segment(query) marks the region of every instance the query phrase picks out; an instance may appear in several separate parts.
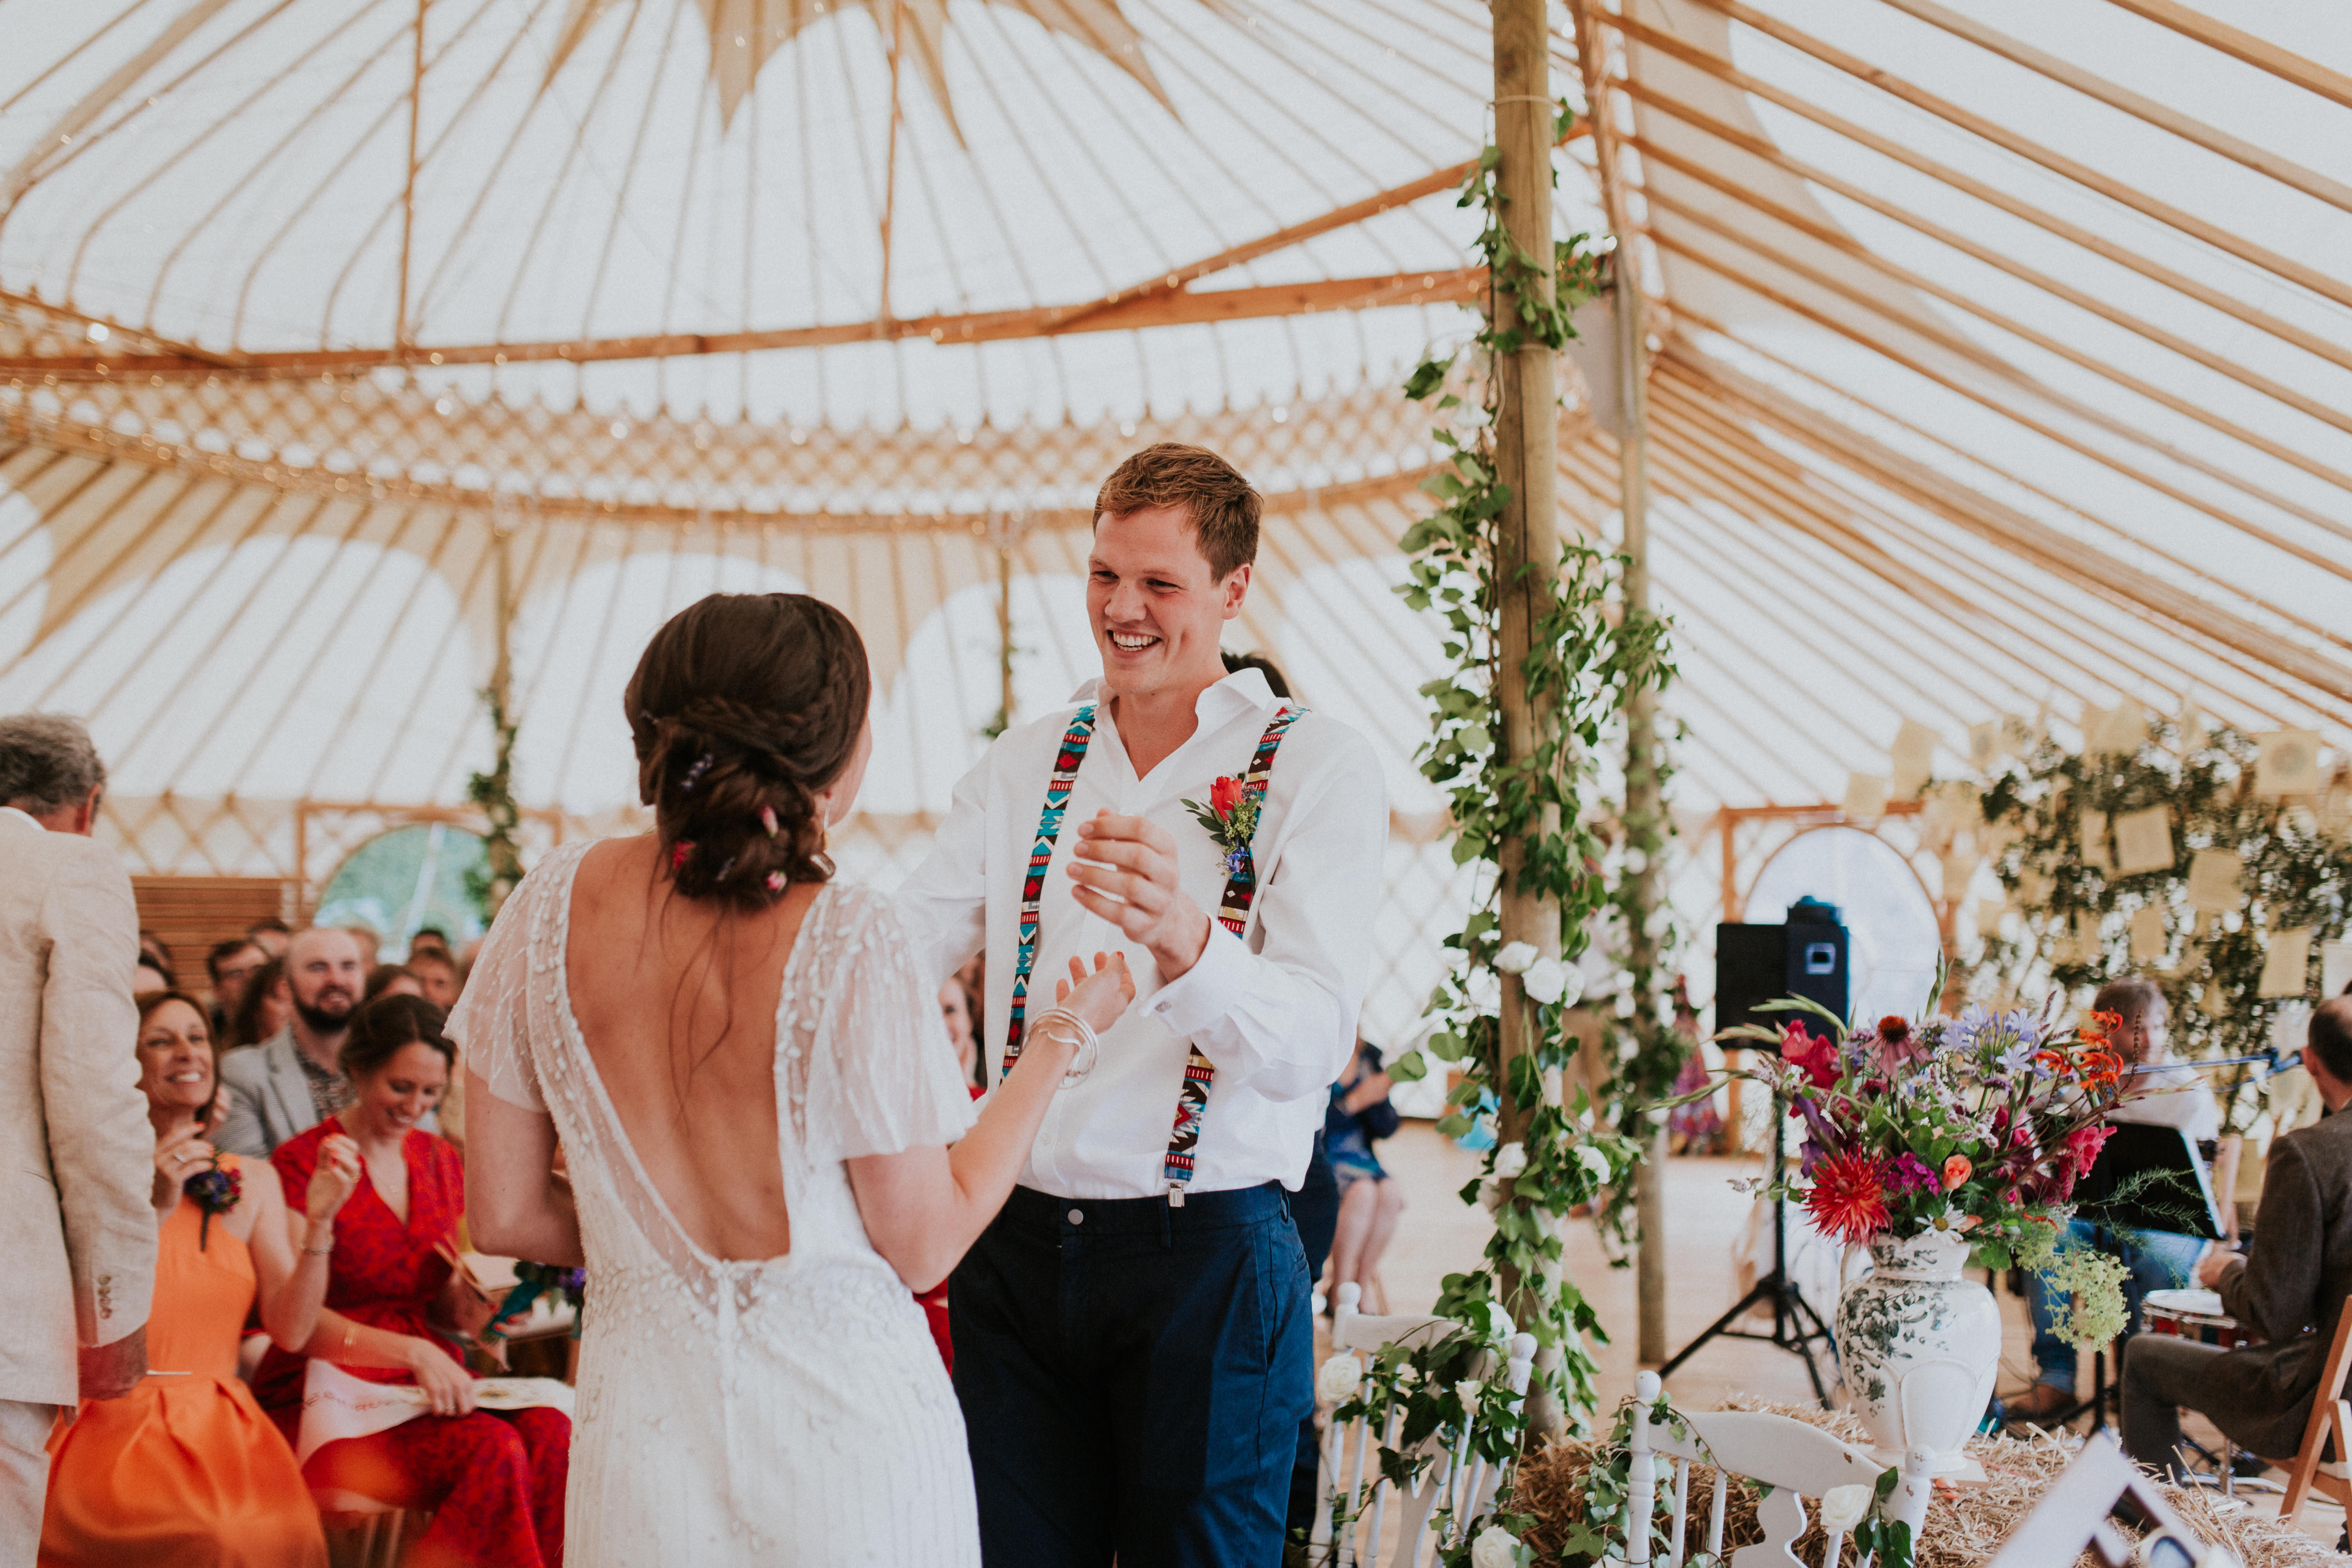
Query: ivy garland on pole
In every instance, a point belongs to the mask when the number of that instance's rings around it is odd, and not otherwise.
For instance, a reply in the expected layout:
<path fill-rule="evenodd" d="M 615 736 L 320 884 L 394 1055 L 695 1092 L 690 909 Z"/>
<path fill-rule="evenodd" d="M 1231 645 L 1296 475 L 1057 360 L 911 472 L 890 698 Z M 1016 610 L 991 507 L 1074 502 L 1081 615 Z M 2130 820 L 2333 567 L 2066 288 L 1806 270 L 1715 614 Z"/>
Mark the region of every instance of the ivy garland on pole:
<path fill-rule="evenodd" d="M 1983 787 L 1982 813 L 1996 848 L 1991 861 L 2017 917 L 1988 935 L 1977 986 L 2013 994 L 2043 979 L 2076 992 L 2127 971 L 2146 972 L 2168 994 L 2176 1053 L 2189 1059 L 2263 1051 L 2281 1007 L 2317 994 L 2321 947 L 2352 925 L 2352 781 L 2339 775 L 2313 795 L 2267 795 L 2257 789 L 2259 742 L 2227 728 L 2179 743 L 2181 730 L 2159 719 L 2125 749 L 2067 752 L 2048 738 L 2011 730 L 2025 754 Z M 2284 973 L 2263 984 L 2273 944 L 2285 941 Z"/>
<path fill-rule="evenodd" d="M 486 924 L 492 921 L 522 876 L 519 839 L 520 808 L 511 792 L 511 769 L 519 726 L 509 717 L 501 693 L 494 684 L 478 694 L 488 709 L 495 742 L 491 770 L 468 775 L 467 798 L 483 812 L 488 824 L 484 837 L 488 870 L 467 872 L 467 892 L 480 909 Z"/>
<path fill-rule="evenodd" d="M 1465 1203 L 1486 1202 L 1496 1221 L 1482 1269 L 1446 1277 L 1436 1309 L 1475 1342 L 1497 1347 L 1516 1329 L 1560 1353 L 1539 1376 L 1580 1430 L 1595 1401 L 1587 1334 L 1606 1338 L 1588 1300 L 1559 1274 L 1563 1221 L 1629 1177 L 1640 1152 L 1579 1094 L 1563 1107 L 1555 1086 L 1579 1044 L 1562 1031 L 1562 1014 L 1578 1001 L 1572 967 L 1501 947 L 1499 926 L 1506 847 L 1517 848 L 1519 889 L 1557 901 L 1568 956 L 1583 948 L 1586 924 L 1610 899 L 1588 795 L 1604 738 L 1635 688 L 1669 676 L 1663 619 L 1612 599 L 1621 562 L 1572 539 L 1540 584 L 1526 659 L 1514 670 L 1500 667 L 1496 521 L 1509 499 L 1493 458 L 1497 391 L 1490 374 L 1475 406 L 1452 389 L 1461 349 L 1419 364 L 1404 388 L 1413 400 L 1435 399 L 1440 469 L 1422 485 L 1439 505 L 1403 535 L 1410 580 L 1399 590 L 1409 605 L 1444 618 L 1453 671 L 1420 689 L 1432 704 L 1433 733 L 1419 755 L 1422 773 L 1449 795 L 1456 863 L 1481 862 L 1480 903 L 1444 945 L 1460 957 L 1431 998 L 1432 1036 L 1389 1069 L 1403 1081 L 1425 1077 L 1431 1057 L 1462 1073 L 1438 1130 L 1459 1136 L 1507 1095 L 1529 1115 L 1526 1138 L 1489 1151 L 1481 1179 L 1463 1188 Z M 1557 349 L 1574 334 L 1571 312 L 1601 288 L 1608 254 L 1580 234 L 1540 262 L 1514 243 L 1499 217 L 1496 147 L 1488 145 L 1471 169 L 1459 205 L 1484 214 L 1476 246 L 1495 282 L 1489 300 L 1517 302 L 1507 315 L 1490 314 L 1468 345 L 1473 374 L 1534 337 Z M 1515 1454 L 1526 1440 L 1527 1416 L 1505 1400 L 1470 1400 L 1439 1393 L 1452 1366 L 1417 1365 L 1452 1354 L 1406 1353 L 1372 1365 L 1360 1407 L 1379 1430 L 1392 1409 L 1424 1426 L 1478 1417 L 1481 1445 Z M 1533 1016 L 1534 1051 L 1502 1067 L 1496 1003 L 1503 970 L 1520 974 Z M 1547 719 L 1532 756 L 1508 756 L 1496 694 L 1506 680 L 1520 681 Z M 1529 1521 L 1503 1491 L 1486 1530 L 1523 1531 Z M 1495 1299 L 1506 1275 L 1518 1281 L 1524 1322 L 1514 1324 Z M 1520 284 L 1548 265 L 1558 278 L 1554 301 Z M 1466 1561 L 1475 1521 L 1467 1521 L 1444 1562 Z M 1385 1447 L 1381 1463 L 1391 1475 L 1412 1461 Z M 1564 138 L 1573 116 L 1562 103 L 1554 139 Z"/>

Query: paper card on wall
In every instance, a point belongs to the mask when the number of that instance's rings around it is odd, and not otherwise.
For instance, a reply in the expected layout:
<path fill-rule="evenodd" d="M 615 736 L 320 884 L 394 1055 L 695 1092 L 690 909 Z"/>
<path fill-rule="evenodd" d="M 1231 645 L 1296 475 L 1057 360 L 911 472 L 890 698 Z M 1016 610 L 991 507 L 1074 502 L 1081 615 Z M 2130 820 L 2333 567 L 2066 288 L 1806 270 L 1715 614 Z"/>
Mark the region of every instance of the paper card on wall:
<path fill-rule="evenodd" d="M 1980 773 L 1991 773 L 2000 760 L 2005 749 L 2001 742 L 2001 721 L 1998 720 L 1970 726 L 1969 730 L 1969 756 L 1971 766 Z"/>
<path fill-rule="evenodd" d="M 2147 963 L 2160 961 L 2168 950 L 2168 938 L 2165 908 L 2152 903 L 2134 912 L 2129 924 L 2129 950 L 2131 960 L 2136 963 Z"/>
<path fill-rule="evenodd" d="M 2175 861 L 2169 807 L 2158 806 L 2116 816 L 2112 822 L 2116 850 L 2116 870 L 2124 875 L 2136 875 L 2169 868 Z"/>
<path fill-rule="evenodd" d="M 2253 793 L 2257 798 L 2275 799 L 2284 795 L 2315 794 L 2322 787 L 2318 761 L 2319 737 L 2315 731 L 2302 730 L 2279 730 L 2259 736 Z"/>
<path fill-rule="evenodd" d="M 2003 900 L 1982 899 L 1976 901 L 1974 907 L 1974 921 L 1976 931 L 1979 937 L 1990 939 L 1999 935 L 2005 909 Z"/>
<path fill-rule="evenodd" d="M 2207 740 L 2203 716 L 2200 708 L 2193 700 L 2184 700 L 2179 723 L 2178 749 L 2182 756 L 2202 748 Z"/>
<path fill-rule="evenodd" d="M 2352 993 L 2352 940 L 2339 940 L 2322 944 L 2321 952 L 2322 973 L 2322 998 L 2331 998 Z"/>
<path fill-rule="evenodd" d="M 2081 733 L 2081 752 L 2087 756 L 2105 750 L 2105 742 L 2111 717 L 2110 710 L 2086 702 L 2077 723 Z"/>
<path fill-rule="evenodd" d="M 1943 897 L 1948 900 L 1957 899 L 1966 892 L 1980 862 L 1980 858 L 1972 845 L 1964 840 L 1941 858 Z"/>
<path fill-rule="evenodd" d="M 2308 962 L 2315 931 L 2307 928 L 2273 933 L 2267 945 L 2264 963 L 2257 986 L 2257 995 L 2263 998 L 2301 996 L 2306 991 Z"/>
<path fill-rule="evenodd" d="M 2208 848 L 2198 850 L 2191 859 L 2188 882 L 2188 897 L 2191 908 L 2202 911 L 2220 911 L 2238 907 L 2242 900 L 2242 861 L 2237 853 L 2226 850 Z"/>
<path fill-rule="evenodd" d="M 2024 867 L 2020 868 L 2016 878 L 2015 895 L 2019 907 L 2026 909 L 2037 909 L 2046 905 L 2053 889 L 2052 879 L 2036 867 Z"/>
<path fill-rule="evenodd" d="M 1900 728 L 1890 751 L 1891 790 L 1895 797 L 1906 799 L 1916 796 L 1932 776 L 1933 758 L 1938 737 L 1934 730 L 1907 718 Z"/>
<path fill-rule="evenodd" d="M 1862 822 L 1874 822 L 1885 816 L 1889 798 L 1890 781 L 1883 776 L 1851 773 L 1843 805 L 1844 815 L 1851 819 Z"/>
<path fill-rule="evenodd" d="M 2113 868 L 2108 842 L 2109 823 L 2107 813 L 2093 810 L 2084 810 L 2079 816 L 2079 828 L 2083 859 L 2085 865 L 2103 870 Z"/>

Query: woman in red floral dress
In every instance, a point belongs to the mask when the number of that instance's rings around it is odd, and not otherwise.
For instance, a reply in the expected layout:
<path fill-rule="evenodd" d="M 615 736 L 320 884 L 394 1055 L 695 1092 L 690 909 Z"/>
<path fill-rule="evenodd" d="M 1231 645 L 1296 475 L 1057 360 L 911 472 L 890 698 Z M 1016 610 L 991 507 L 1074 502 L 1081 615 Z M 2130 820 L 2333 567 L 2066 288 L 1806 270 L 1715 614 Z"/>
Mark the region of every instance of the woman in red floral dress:
<path fill-rule="evenodd" d="M 343 1489 L 435 1516 L 405 1561 L 418 1568 L 556 1568 L 562 1562 L 571 1422 L 561 1411 L 543 1408 L 496 1413 L 477 1410 L 460 1352 L 442 1332 L 469 1333 L 488 1321 L 489 1305 L 455 1276 L 451 1261 L 465 1199 L 462 1159 L 450 1144 L 414 1125 L 440 1098 L 454 1065 L 454 1049 L 442 1033 L 443 1013 L 418 997 L 387 994 L 354 1012 L 341 1059 L 355 1101 L 279 1147 L 270 1157 L 297 1211 L 324 1139 L 343 1132 L 358 1144 L 364 1170 L 358 1186 L 337 1216 L 326 1309 L 306 1351 L 373 1382 L 415 1384 L 431 1395 L 432 1411 L 383 1432 L 321 1446 L 303 1468 L 311 1486 Z M 306 1360 L 272 1348 L 256 1377 L 257 1394 L 292 1442 L 298 1438 Z"/>

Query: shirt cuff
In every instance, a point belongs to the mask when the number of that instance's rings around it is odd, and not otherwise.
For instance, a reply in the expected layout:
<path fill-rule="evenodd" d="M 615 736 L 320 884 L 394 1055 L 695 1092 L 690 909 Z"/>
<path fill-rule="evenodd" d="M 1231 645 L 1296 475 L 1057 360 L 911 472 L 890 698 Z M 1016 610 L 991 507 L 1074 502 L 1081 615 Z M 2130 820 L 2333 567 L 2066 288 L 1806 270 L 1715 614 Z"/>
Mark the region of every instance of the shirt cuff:
<path fill-rule="evenodd" d="M 1182 975 L 1160 988 L 1147 1005 L 1146 1012 L 1160 1018 L 1175 1036 L 1188 1038 L 1227 1018 L 1247 988 L 1248 953 L 1241 940 L 1212 918 L 1207 940 L 1197 962 Z"/>

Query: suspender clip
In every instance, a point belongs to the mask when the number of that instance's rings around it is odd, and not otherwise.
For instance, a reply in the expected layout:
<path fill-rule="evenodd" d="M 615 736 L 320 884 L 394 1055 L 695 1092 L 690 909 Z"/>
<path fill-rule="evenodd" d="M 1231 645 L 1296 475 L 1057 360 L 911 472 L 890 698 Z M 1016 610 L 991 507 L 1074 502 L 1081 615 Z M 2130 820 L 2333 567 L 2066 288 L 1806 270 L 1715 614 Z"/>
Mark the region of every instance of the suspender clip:
<path fill-rule="evenodd" d="M 1181 1184 L 1171 1181 L 1168 1184 L 1168 1204 L 1171 1208 L 1181 1208 L 1184 1206 L 1184 1189 Z"/>

